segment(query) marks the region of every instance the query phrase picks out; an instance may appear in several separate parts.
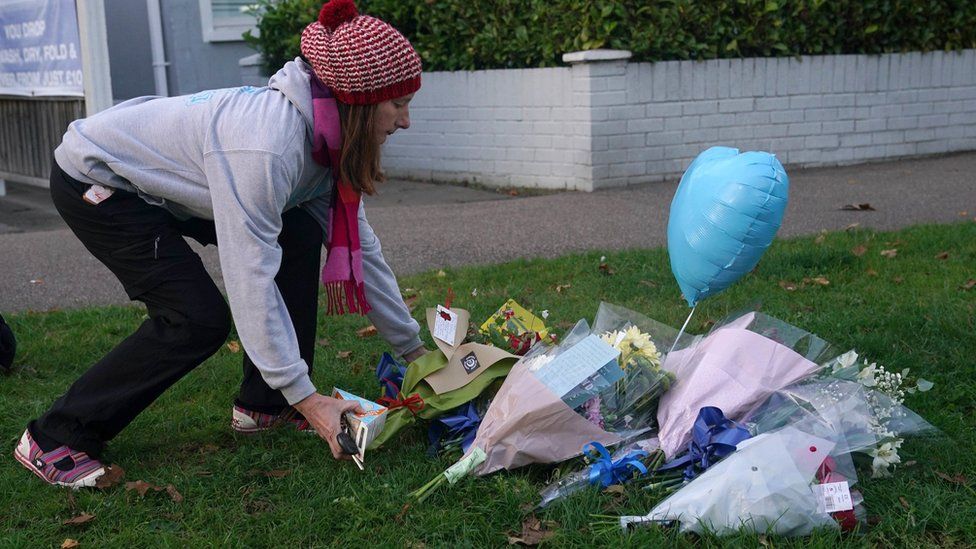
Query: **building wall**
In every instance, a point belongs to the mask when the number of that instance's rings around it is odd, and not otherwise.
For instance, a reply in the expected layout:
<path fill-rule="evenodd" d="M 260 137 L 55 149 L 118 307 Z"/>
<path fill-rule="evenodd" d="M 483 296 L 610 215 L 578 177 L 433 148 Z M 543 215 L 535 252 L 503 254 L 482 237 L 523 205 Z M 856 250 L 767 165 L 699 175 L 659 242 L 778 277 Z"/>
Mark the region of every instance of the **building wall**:
<path fill-rule="evenodd" d="M 160 0 L 169 95 L 184 95 L 207 89 L 240 86 L 240 71 L 238 64 L 240 58 L 253 54 L 254 50 L 241 40 L 228 42 L 206 42 L 202 32 L 199 0 Z M 155 94 L 155 83 L 152 62 L 147 6 L 145 0 L 105 0 L 105 12 L 112 80 L 113 99 L 116 103 L 135 97 Z"/>
<path fill-rule="evenodd" d="M 389 175 L 427 180 L 464 180 L 488 184 L 588 190 L 678 177 L 698 153 L 714 144 L 768 151 L 790 166 L 828 166 L 976 149 L 976 49 L 957 52 L 825 56 L 646 63 L 618 61 L 584 62 L 564 68 L 425 73 L 424 84 L 411 107 L 412 129 L 392 136 L 384 150 L 384 165 Z"/>
<path fill-rule="evenodd" d="M 105 14 L 111 76 L 113 101 L 118 102 L 144 95 L 153 95 L 155 91 L 148 21 L 147 6 L 145 0 L 105 0 Z"/>
<path fill-rule="evenodd" d="M 242 41 L 236 42 L 204 42 L 201 25 L 200 5 L 198 0 L 161 0 L 161 8 L 166 57 L 170 65 L 168 69 L 168 84 L 170 95 L 184 95 L 207 89 L 230 87 L 240 85 L 239 59 L 254 53 L 253 49 Z M 144 40 L 148 43 L 148 34 Z"/>
<path fill-rule="evenodd" d="M 555 188 L 583 188 L 592 177 L 589 154 L 591 148 L 587 109 L 575 104 L 574 72 L 564 68 L 458 72 L 424 73 L 422 88 L 411 104 L 411 129 L 391 136 L 383 150 L 384 166 L 391 175 L 424 180 L 462 180 L 502 186 L 525 185 Z"/>

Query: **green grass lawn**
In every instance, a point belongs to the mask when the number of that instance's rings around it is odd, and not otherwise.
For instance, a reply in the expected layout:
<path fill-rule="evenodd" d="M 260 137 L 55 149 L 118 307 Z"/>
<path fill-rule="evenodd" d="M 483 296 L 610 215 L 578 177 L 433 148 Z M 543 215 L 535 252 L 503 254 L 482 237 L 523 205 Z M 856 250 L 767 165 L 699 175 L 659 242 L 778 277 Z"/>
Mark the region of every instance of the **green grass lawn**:
<path fill-rule="evenodd" d="M 425 430 L 407 430 L 389 447 L 367 456 L 367 471 L 333 461 L 325 445 L 315 437 L 284 431 L 251 437 L 236 435 L 229 429 L 230 409 L 240 374 L 240 355 L 225 347 L 160 398 L 109 446 L 105 460 L 123 466 L 126 480 L 174 486 L 185 499 L 177 504 L 163 491 L 139 495 L 120 486 L 103 491 L 69 491 L 47 487 L 13 460 L 11 453 L 28 420 L 43 412 L 87 366 L 135 328 L 145 313 L 140 308 L 118 307 L 12 315 L 9 319 L 22 345 L 12 374 L 0 375 L 0 546 L 58 546 L 68 537 L 86 546 L 291 546 L 362 545 L 388 547 L 501 546 L 522 529 L 527 504 L 534 504 L 551 471 L 538 467 L 466 480 L 436 494 L 421 505 L 406 506 L 408 494 L 454 462 L 453 457 L 427 458 Z M 546 543 L 561 546 L 749 545 L 860 546 L 970 546 L 976 543 L 976 325 L 976 288 L 965 288 L 976 275 L 976 222 L 881 233 L 857 229 L 775 243 L 756 270 L 730 290 L 701 304 L 688 329 L 699 334 L 729 312 L 761 302 L 762 310 L 898 371 L 905 367 L 937 384 L 931 392 L 909 396 L 906 404 L 941 430 L 943 437 L 908 442 L 901 452 L 905 464 L 893 478 L 872 480 L 862 473 L 860 486 L 873 524 L 864 535 L 819 534 L 802 540 L 783 540 L 743 534 L 733 538 L 694 538 L 654 529 L 607 535 L 592 531 L 591 514 L 645 514 L 654 498 L 633 487 L 620 496 L 590 490 L 536 515 L 554 534 Z M 456 293 L 455 305 L 471 310 L 473 319 L 485 319 L 509 296 L 537 312 L 548 309 L 550 322 L 560 333 L 582 316 L 591 320 L 601 299 L 620 304 L 678 328 L 688 311 L 671 276 L 665 249 L 586 254 L 432 273 L 401 279 L 404 295 L 419 295 L 414 315 L 442 300 L 450 286 Z M 358 338 L 355 331 L 368 324 L 365 319 L 321 317 L 314 380 L 323 392 L 335 385 L 371 398 L 380 394 L 372 371 L 385 345 L 378 337 Z M 96 517 L 80 527 L 62 524 L 83 512 Z M 612 276 L 597 268 L 604 254 Z M 339 351 L 352 351 L 349 359 L 336 358 Z M 895 248 L 894 258 L 880 254 Z M 809 281 L 821 276 L 830 284 Z"/>

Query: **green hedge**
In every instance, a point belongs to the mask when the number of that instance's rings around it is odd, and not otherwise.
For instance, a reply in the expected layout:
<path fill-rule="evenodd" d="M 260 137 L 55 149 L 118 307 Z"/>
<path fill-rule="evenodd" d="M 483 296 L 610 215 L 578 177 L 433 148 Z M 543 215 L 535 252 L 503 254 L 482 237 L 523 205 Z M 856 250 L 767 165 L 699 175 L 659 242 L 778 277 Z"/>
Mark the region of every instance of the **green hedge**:
<path fill-rule="evenodd" d="M 542 0 L 358 0 L 359 10 L 392 23 L 411 40 L 423 59 L 426 70 L 460 70 L 556 66 L 565 52 L 599 48 L 632 50 L 635 61 L 783 56 L 810 54 L 875 53 L 914 51 L 953 50 L 976 47 L 976 0 L 654 0 L 650 1 Z M 260 38 L 246 37 L 266 57 L 269 70 L 298 55 L 300 30 L 316 17 L 322 1 L 306 0 L 261 0 Z"/>

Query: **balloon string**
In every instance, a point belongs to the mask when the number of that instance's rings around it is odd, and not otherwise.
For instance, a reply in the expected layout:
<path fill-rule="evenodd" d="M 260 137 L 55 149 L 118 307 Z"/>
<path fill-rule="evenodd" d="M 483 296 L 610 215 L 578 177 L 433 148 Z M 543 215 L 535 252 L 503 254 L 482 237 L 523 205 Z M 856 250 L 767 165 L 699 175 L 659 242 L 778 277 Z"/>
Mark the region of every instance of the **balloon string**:
<path fill-rule="evenodd" d="M 673 352 L 685 330 L 693 315 L 697 306 L 692 308 L 692 309 L 683 325 L 680 330 L 678 335 L 675 340 L 668 354 Z"/>

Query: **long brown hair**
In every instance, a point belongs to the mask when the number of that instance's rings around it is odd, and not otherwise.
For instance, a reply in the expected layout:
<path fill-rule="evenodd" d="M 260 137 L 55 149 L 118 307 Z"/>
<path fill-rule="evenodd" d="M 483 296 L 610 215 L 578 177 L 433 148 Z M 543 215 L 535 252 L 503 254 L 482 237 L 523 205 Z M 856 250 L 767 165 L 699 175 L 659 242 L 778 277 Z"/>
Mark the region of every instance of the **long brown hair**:
<path fill-rule="evenodd" d="M 337 102 L 343 139 L 340 155 L 339 175 L 342 180 L 346 181 L 359 192 L 372 196 L 375 192 L 375 183 L 385 181 L 380 162 L 381 145 L 376 142 L 374 128 L 377 105 L 348 105 L 341 102 Z"/>

